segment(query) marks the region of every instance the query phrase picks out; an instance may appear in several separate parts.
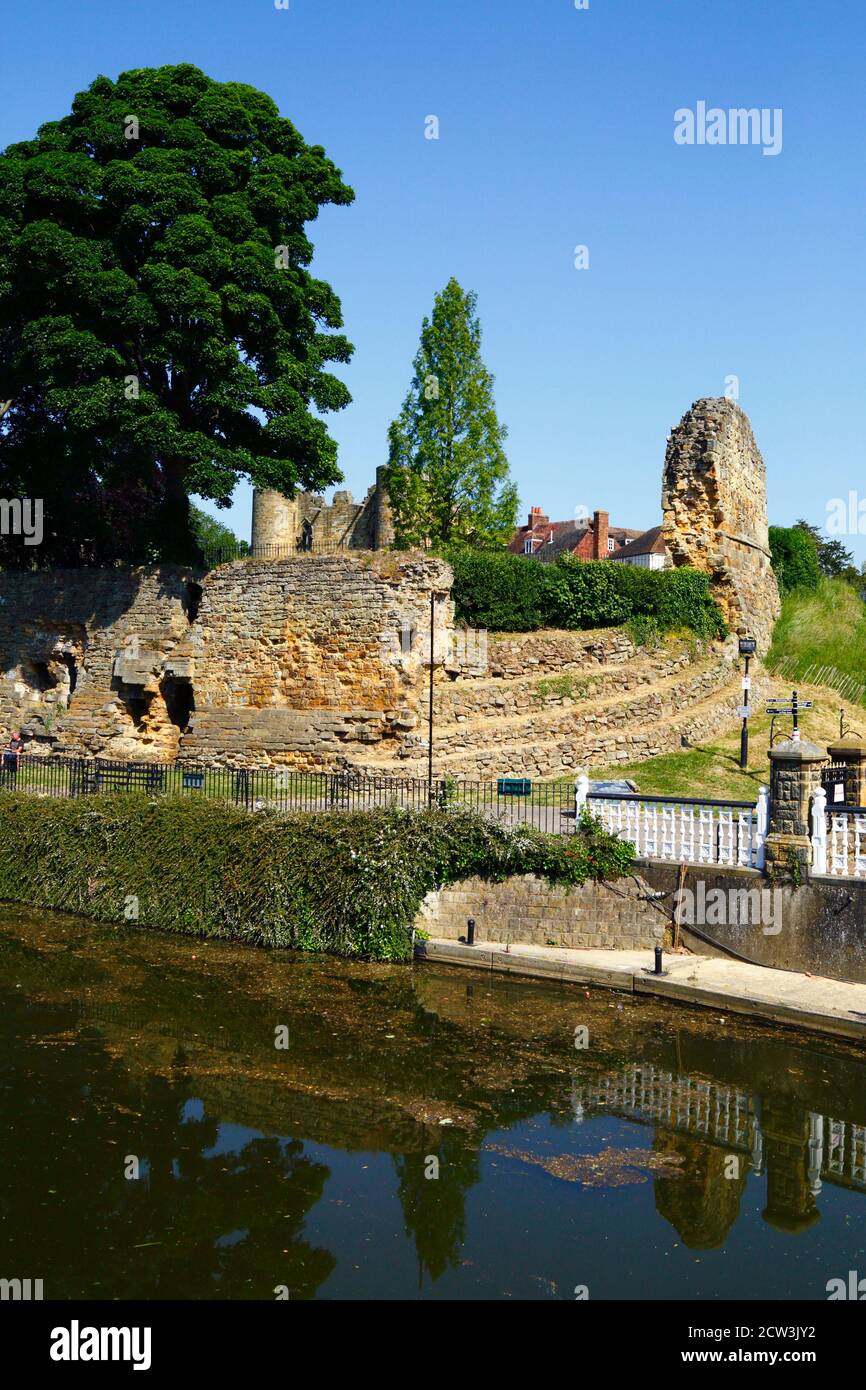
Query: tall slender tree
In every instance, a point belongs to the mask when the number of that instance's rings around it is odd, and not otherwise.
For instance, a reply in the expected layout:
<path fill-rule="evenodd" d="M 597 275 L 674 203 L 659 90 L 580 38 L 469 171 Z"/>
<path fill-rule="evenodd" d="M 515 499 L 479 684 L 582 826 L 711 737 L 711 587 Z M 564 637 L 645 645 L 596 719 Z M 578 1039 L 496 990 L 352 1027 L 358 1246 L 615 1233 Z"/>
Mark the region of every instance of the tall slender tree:
<path fill-rule="evenodd" d="M 480 324 L 475 293 L 464 291 L 454 277 L 435 299 L 432 317 L 424 319 L 412 383 L 400 415 L 390 426 L 387 483 L 393 510 L 397 545 L 402 547 L 430 543 L 460 544 L 478 547 L 497 546 L 510 538 L 516 523 L 518 500 L 516 488 L 508 479 L 508 464 L 503 445 L 507 432 L 498 419 L 493 396 L 493 378 L 482 361 Z"/>
<path fill-rule="evenodd" d="M 195 548 L 188 501 L 191 492 L 226 504 L 240 476 L 291 496 L 297 486 L 319 491 L 340 479 L 334 444 L 320 415 L 348 404 L 348 390 L 326 367 L 350 359 L 338 298 L 308 270 L 314 251 L 304 228 L 326 204 L 348 204 L 354 196 L 320 146 L 309 146 L 267 95 L 241 83 L 216 83 L 195 67 L 185 64 L 98 78 L 73 100 L 71 113 L 0 154 L 0 491 L 45 499 L 45 548 L 54 559 L 191 558 Z M 14 564 L 8 544 L 2 559 Z"/>

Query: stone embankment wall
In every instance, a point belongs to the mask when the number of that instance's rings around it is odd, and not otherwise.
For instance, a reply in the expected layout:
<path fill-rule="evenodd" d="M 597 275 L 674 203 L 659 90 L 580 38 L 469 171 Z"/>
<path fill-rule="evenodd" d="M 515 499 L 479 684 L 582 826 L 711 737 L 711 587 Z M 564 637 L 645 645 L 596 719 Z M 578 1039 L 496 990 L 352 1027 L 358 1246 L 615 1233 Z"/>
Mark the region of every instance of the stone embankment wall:
<path fill-rule="evenodd" d="M 524 875 L 493 884 L 475 878 L 428 894 L 414 925 L 434 937 L 456 940 L 466 936 L 468 918 L 474 918 L 479 942 L 549 945 L 567 948 L 650 949 L 662 942 L 671 911 L 656 905 L 654 891 L 639 874 L 612 882 L 590 883 L 568 888 L 550 884 L 532 875 Z"/>
<path fill-rule="evenodd" d="M 866 882 L 858 880 L 837 881 L 829 877 L 815 877 L 798 887 L 784 880 L 776 882 L 752 870 L 718 869 L 711 866 L 689 866 L 684 886 L 696 892 L 699 880 L 703 880 L 706 897 L 719 888 L 727 895 L 743 890 L 773 892 L 779 896 L 769 902 L 771 910 L 764 925 L 753 919 L 757 912 L 740 913 L 749 920 L 739 921 L 734 912 L 723 914 L 734 919 L 700 927 L 700 932 L 761 966 L 806 972 L 835 979 L 866 983 Z M 671 919 L 679 881 L 679 865 L 638 860 L 635 871 L 650 890 L 659 894 L 658 902 Z M 726 956 L 725 949 L 714 949 L 684 925 L 682 932 L 683 943 L 697 954 Z"/>
<path fill-rule="evenodd" d="M 546 945 L 577 949 L 653 949 L 656 944 L 670 945 L 680 870 L 679 865 L 637 860 L 633 874 L 613 882 L 591 883 L 568 889 L 529 875 L 494 884 L 476 878 L 429 893 L 413 925 L 431 936 L 451 940 L 465 939 L 468 919 L 475 919 L 477 943 Z M 769 880 L 755 871 L 690 865 L 684 885 L 694 892 L 702 879 L 707 897 L 720 888 L 730 902 L 734 893 L 771 894 L 770 930 L 766 930 L 756 906 L 742 911 L 745 921 L 733 920 L 701 927 L 702 936 L 682 926 L 681 943 L 696 954 L 731 958 L 728 948 L 756 964 L 866 984 L 866 882 L 815 878 L 799 887 Z"/>
<path fill-rule="evenodd" d="M 744 630 L 757 638 L 761 653 L 767 650 L 781 605 L 769 551 L 765 466 L 746 414 L 731 400 L 720 398 L 698 400 L 673 430 L 668 441 L 664 466 L 662 499 L 664 540 L 675 565 L 690 565 L 711 575 L 714 594 L 733 632 Z"/>

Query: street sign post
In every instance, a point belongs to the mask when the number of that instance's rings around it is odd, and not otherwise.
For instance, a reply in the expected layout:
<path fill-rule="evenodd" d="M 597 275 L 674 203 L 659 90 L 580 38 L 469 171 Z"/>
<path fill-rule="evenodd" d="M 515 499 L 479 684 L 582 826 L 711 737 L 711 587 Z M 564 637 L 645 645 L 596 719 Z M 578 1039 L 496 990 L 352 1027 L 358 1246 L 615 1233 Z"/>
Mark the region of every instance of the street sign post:
<path fill-rule="evenodd" d="M 790 702 L 778 700 L 767 702 L 767 713 L 774 717 L 785 714 L 791 714 L 793 719 L 792 738 L 794 742 L 800 742 L 800 734 L 798 718 L 799 712 L 813 707 L 813 701 L 802 701 L 798 699 L 797 691 L 793 690 Z"/>

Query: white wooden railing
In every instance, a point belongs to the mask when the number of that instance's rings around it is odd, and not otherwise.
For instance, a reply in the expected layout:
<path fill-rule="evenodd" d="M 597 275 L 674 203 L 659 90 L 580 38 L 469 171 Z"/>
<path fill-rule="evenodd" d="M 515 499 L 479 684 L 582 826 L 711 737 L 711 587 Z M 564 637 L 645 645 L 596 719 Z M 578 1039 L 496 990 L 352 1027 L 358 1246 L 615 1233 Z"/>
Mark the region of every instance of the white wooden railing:
<path fill-rule="evenodd" d="M 763 869 L 769 813 L 769 792 L 761 786 L 757 803 L 686 798 L 671 798 L 614 792 L 591 792 L 588 777 L 584 774 L 577 778 L 575 796 L 577 819 L 585 808 L 613 834 L 634 844 L 638 857 L 682 863 Z"/>
<path fill-rule="evenodd" d="M 811 814 L 812 868 L 814 873 L 841 877 L 866 878 L 866 807 L 828 807 L 825 789 L 819 787 L 812 796 Z"/>

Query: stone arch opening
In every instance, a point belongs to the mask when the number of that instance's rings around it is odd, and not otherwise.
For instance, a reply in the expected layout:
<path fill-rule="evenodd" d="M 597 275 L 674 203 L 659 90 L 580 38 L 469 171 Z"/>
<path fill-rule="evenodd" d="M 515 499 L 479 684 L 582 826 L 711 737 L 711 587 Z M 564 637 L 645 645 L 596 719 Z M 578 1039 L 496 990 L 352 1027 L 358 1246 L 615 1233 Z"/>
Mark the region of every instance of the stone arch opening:
<path fill-rule="evenodd" d="M 52 673 L 47 662 L 31 658 L 27 661 L 24 674 L 32 690 L 42 693 L 55 689 L 58 683 L 56 678 Z"/>
<path fill-rule="evenodd" d="M 69 652 L 65 651 L 60 653 L 60 660 L 66 668 L 68 675 L 68 694 L 70 698 L 76 690 L 78 678 L 78 667 L 74 655 Z"/>

